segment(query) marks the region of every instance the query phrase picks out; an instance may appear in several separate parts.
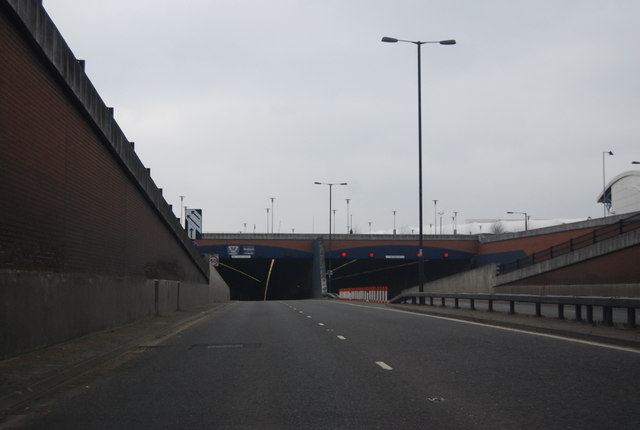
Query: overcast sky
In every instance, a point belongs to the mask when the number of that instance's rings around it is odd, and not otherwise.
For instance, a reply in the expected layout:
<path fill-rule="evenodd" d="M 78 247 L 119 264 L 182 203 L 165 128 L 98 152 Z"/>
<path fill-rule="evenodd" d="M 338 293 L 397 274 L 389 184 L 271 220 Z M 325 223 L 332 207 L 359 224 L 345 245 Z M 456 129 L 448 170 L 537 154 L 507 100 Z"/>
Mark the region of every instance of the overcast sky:
<path fill-rule="evenodd" d="M 417 228 L 418 220 L 417 51 L 413 43 L 381 44 L 382 36 L 424 41 L 456 39 L 457 46 L 422 45 L 424 214 L 425 234 L 434 218 L 434 198 L 446 221 L 458 211 L 458 223 L 477 218 L 514 219 L 507 211 L 527 212 L 533 219 L 602 217 L 603 208 L 595 202 L 602 188 L 603 150 L 615 152 L 606 158 L 606 180 L 632 168 L 631 161 L 640 161 L 640 0 L 486 0 L 225 0 L 109 0 L 45 0 L 43 4 L 77 58 L 86 60 L 86 72 L 106 104 L 115 108 L 115 118 L 178 216 L 182 194 L 185 206 L 203 209 L 204 232 L 240 232 L 266 232 L 270 197 L 274 197 L 274 232 L 328 232 L 329 188 L 313 182 L 348 182 L 348 186 L 332 187 L 337 234 L 347 231 L 347 203 L 357 232 L 392 230 L 395 209 L 397 229 Z"/>

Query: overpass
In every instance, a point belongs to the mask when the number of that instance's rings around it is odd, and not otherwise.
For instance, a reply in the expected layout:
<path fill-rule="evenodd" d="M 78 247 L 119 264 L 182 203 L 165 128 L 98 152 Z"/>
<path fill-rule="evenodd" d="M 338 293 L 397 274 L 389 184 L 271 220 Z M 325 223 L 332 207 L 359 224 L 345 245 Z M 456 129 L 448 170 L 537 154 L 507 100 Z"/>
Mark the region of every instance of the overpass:
<path fill-rule="evenodd" d="M 330 292 L 337 292 L 339 288 L 388 286 L 390 297 L 417 286 L 418 265 L 418 235 L 332 235 L 331 242 L 326 235 L 300 234 L 238 234 L 208 233 L 194 243 L 201 254 L 216 255 L 220 264 L 218 271 L 230 286 L 232 299 L 253 300 L 319 297 L 327 287 L 323 284 L 329 269 L 333 272 Z M 555 247 L 607 230 L 617 231 L 617 224 L 622 223 L 635 229 L 638 224 L 632 213 L 516 233 L 469 235 L 425 235 L 425 288 L 429 290 L 448 291 L 456 277 L 462 279 L 458 288 L 462 291 L 488 292 L 500 285 L 518 285 L 522 288 L 532 284 L 525 279 L 542 279 L 545 284 L 566 284 L 568 280 L 566 267 L 563 275 L 556 265 L 546 265 L 547 269 L 532 268 L 502 276 L 500 280 L 496 279 L 498 268 L 537 255 Z M 628 266 L 640 248 L 636 242 L 607 233 L 601 240 L 622 241 L 622 245 L 617 245 L 600 254 L 586 253 L 571 265 L 582 264 L 570 280 L 573 285 L 590 284 L 595 278 L 592 272 L 606 273 L 619 284 L 637 284 L 635 270 L 621 268 L 620 264 Z M 604 257 L 617 251 L 607 262 Z M 626 249 L 622 259 L 619 247 Z M 606 270 L 615 266 L 615 273 Z"/>
<path fill-rule="evenodd" d="M 333 235 L 330 242 L 327 237 L 309 234 L 220 234 L 210 233 L 195 242 L 200 253 L 218 256 L 220 264 L 218 271 L 231 287 L 231 298 L 248 300 L 265 298 L 266 281 L 271 268 L 271 276 L 266 297 L 270 299 L 319 297 L 326 288 L 324 281 L 328 269 L 333 271 L 331 293 L 348 286 L 388 286 L 393 293 L 417 284 L 417 263 L 418 237 L 414 235 Z M 477 238 L 463 236 L 439 237 L 427 237 L 425 252 L 426 281 L 458 272 L 470 267 L 477 253 Z"/>

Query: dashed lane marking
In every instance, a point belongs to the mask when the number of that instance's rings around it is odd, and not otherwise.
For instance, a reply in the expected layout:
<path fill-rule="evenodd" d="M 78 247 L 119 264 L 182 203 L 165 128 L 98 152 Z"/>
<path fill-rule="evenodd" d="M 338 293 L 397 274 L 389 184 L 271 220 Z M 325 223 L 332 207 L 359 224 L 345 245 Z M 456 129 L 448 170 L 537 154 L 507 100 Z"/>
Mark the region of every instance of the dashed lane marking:
<path fill-rule="evenodd" d="M 393 368 L 384 362 L 382 361 L 376 361 L 375 363 L 380 367 L 385 370 L 393 370 Z"/>

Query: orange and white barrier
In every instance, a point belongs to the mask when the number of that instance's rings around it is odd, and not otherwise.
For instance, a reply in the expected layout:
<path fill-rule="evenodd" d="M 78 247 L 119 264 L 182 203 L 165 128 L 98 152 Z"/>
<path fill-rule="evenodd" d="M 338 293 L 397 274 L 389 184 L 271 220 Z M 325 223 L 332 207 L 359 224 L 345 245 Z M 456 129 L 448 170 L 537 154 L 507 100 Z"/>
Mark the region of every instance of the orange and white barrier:
<path fill-rule="evenodd" d="M 363 287 L 340 289 L 339 292 L 339 299 L 342 300 L 357 301 L 377 303 L 388 303 L 387 293 L 388 295 L 388 287 L 384 286 L 385 287 Z"/>

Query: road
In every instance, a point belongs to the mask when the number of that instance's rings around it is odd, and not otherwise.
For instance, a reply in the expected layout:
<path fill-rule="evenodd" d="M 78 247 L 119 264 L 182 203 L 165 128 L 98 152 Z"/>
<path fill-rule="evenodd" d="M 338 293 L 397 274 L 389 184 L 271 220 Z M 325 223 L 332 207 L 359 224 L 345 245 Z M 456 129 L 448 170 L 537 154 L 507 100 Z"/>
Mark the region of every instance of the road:
<path fill-rule="evenodd" d="M 141 345 L 122 359 L 78 379 L 38 405 L 40 413 L 25 416 L 19 425 L 35 429 L 378 429 L 544 429 L 640 429 L 640 351 L 616 348 L 394 310 L 383 306 L 363 305 L 327 300 L 271 302 L 238 302 L 223 311 L 158 343 Z"/>

